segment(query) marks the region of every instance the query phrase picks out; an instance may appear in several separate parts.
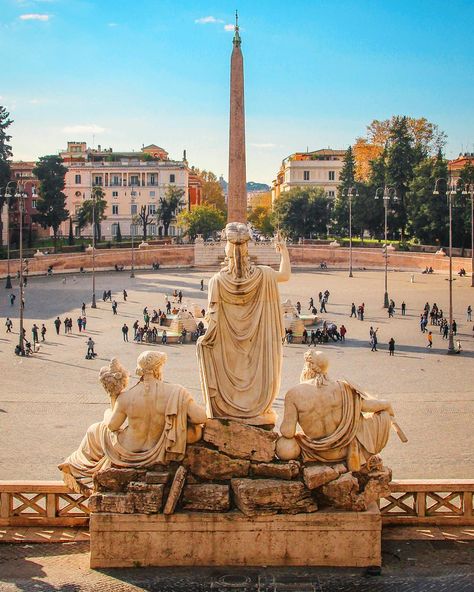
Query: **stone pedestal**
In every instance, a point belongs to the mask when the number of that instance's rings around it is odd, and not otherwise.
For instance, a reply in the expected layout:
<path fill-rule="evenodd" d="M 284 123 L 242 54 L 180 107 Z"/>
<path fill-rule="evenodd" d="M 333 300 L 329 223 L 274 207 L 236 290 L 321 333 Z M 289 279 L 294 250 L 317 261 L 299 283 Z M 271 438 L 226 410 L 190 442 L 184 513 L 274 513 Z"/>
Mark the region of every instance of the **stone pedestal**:
<path fill-rule="evenodd" d="M 323 510 L 309 514 L 258 516 L 250 518 L 237 511 L 216 514 L 206 513 L 178 513 L 168 516 L 161 514 L 150 515 L 102 514 L 92 513 L 90 522 L 91 568 L 154 566 L 323 566 L 364 567 L 381 565 L 381 516 L 375 503 L 365 512 L 351 512 L 331 510 Z"/>

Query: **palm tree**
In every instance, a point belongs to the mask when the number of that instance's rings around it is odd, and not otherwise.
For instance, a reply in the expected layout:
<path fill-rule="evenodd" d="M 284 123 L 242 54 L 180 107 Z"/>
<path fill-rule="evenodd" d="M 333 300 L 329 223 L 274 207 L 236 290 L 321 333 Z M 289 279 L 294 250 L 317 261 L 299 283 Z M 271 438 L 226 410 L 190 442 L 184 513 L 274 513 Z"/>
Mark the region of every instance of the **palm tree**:
<path fill-rule="evenodd" d="M 103 220 L 106 219 L 105 212 L 107 205 L 104 192 L 100 186 L 93 186 L 91 199 L 85 200 L 77 213 L 77 223 L 80 229 L 93 224 L 95 219 L 95 227 L 93 230 L 95 235 L 95 239 L 99 241 L 101 234 L 100 229 L 100 225 Z"/>

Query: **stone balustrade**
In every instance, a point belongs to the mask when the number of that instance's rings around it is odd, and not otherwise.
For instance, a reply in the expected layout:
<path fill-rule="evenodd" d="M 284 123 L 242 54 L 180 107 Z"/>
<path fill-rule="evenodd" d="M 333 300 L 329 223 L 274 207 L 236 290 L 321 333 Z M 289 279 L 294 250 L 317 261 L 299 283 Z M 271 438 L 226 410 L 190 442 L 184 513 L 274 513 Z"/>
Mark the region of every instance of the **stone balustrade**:
<path fill-rule="evenodd" d="M 390 483 L 391 495 L 380 499 L 380 508 L 383 525 L 441 525 L 464 526 L 474 525 L 474 512 L 473 503 L 474 479 L 457 479 L 423 480 L 395 480 Z M 88 524 L 89 512 L 87 498 L 70 490 L 62 481 L 0 481 L 0 526 L 84 526 Z"/>

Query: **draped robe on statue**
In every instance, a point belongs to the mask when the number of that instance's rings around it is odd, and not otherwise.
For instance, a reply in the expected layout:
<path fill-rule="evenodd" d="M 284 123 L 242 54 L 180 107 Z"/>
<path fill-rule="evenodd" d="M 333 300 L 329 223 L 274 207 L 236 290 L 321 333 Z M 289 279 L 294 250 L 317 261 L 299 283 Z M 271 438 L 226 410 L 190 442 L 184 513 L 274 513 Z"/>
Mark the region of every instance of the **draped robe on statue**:
<path fill-rule="evenodd" d="M 264 266 L 254 266 L 248 278 L 237 279 L 231 274 L 223 270 L 212 277 L 209 286 L 209 326 L 206 334 L 198 340 L 197 351 L 202 389 L 205 397 L 208 416 L 236 419 L 255 425 L 274 424 L 276 416 L 271 407 L 279 391 L 282 361 L 282 342 L 284 330 L 276 273 L 272 268 Z"/>

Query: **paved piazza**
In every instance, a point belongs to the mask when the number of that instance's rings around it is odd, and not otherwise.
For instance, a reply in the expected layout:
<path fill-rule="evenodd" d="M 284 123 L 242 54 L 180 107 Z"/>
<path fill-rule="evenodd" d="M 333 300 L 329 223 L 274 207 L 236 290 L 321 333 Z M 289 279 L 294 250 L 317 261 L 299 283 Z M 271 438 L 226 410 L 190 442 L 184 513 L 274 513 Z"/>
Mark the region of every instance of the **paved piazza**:
<path fill-rule="evenodd" d="M 384 454 L 385 462 L 394 469 L 394 478 L 472 478 L 474 474 L 474 352 L 473 323 L 466 323 L 467 304 L 474 306 L 474 291 L 468 278 L 457 278 L 454 284 L 455 317 L 464 352 L 460 355 L 446 356 L 447 345 L 435 326 L 433 350 L 426 349 L 427 339 L 419 330 L 419 314 L 425 302 L 436 302 L 446 313 L 448 308 L 448 284 L 444 275 L 427 276 L 417 273 L 413 284 L 408 272 L 391 272 L 388 291 L 397 304 L 397 315 L 391 320 L 383 308 L 383 272 L 357 271 L 351 280 L 345 271 L 295 270 L 290 281 L 280 285 L 282 299 L 300 300 L 305 310 L 310 297 L 327 288 L 331 292 L 325 318 L 347 327 L 346 344 L 332 343 L 320 346 L 330 355 L 332 376 L 348 378 L 376 396 L 391 398 L 399 421 L 410 441 L 403 445 L 393 432 Z M 201 277 L 207 283 L 212 271 L 182 270 L 139 271 L 134 280 L 126 273 L 97 273 L 98 309 L 90 310 L 91 276 L 68 276 L 65 284 L 62 276 L 30 278 L 27 289 L 25 326 L 30 339 L 32 324 L 45 322 L 48 330 L 46 340 L 34 357 L 21 359 L 15 356 L 13 350 L 18 337 L 17 307 L 10 307 L 7 289 L 0 294 L 0 367 L 2 376 L 0 395 L 0 479 L 60 479 L 56 464 L 77 447 L 87 427 L 102 418 L 107 401 L 98 380 L 98 369 L 115 355 L 133 372 L 137 355 L 145 349 L 158 346 L 122 342 L 121 325 L 126 322 L 133 338 L 132 325 L 136 319 L 142 320 L 142 309 L 164 308 L 166 295 L 175 288 L 183 290 L 183 303 L 194 302 L 206 307 L 207 292 L 198 290 Z M 182 383 L 201 401 L 195 344 L 165 346 L 169 358 L 165 373 L 165 380 Z M 283 380 L 276 407 L 281 413 L 285 390 L 298 382 L 306 345 L 284 346 Z M 53 320 L 58 315 L 62 318 L 73 316 L 73 334 L 56 336 Z M 76 321 L 83 300 L 87 303 L 87 333 L 79 335 Z M 349 317 L 351 301 L 367 305 L 364 322 Z M 95 340 L 98 357 L 94 360 L 85 360 L 86 341 L 89 334 Z M 369 327 L 378 327 L 379 351 L 372 353 L 368 344 Z M 104 289 L 110 289 L 118 303 L 118 316 L 113 316 L 110 303 L 100 298 Z M 8 314 L 14 320 L 14 335 L 5 334 L 4 321 Z M 393 336 L 396 342 L 396 356 L 389 357 L 386 342 Z M 407 304 L 407 317 L 400 317 L 399 307 L 403 298 Z M 128 291 L 128 301 L 123 303 L 122 288 Z"/>

